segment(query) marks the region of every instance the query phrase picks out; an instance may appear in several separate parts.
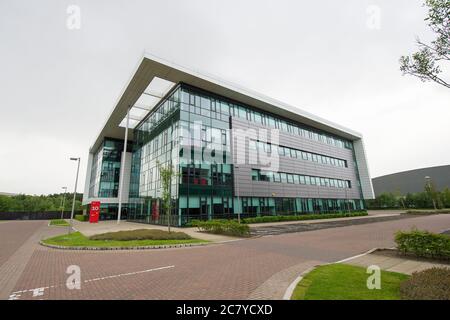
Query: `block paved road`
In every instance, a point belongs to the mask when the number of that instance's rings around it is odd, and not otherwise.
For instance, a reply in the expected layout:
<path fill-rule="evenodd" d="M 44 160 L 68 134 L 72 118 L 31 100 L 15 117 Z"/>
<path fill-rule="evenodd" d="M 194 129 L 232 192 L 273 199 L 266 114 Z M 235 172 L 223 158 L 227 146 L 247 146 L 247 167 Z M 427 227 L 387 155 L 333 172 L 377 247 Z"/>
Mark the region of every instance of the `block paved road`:
<path fill-rule="evenodd" d="M 285 286 L 296 277 L 294 270 L 300 272 L 314 263 L 332 262 L 365 252 L 376 247 L 393 247 L 394 233 L 398 230 L 408 230 L 415 227 L 439 233 L 450 228 L 450 215 L 434 215 L 342 227 L 268 236 L 200 247 L 133 251 L 74 251 L 50 249 L 37 244 L 38 239 L 64 232 L 64 228 L 48 227 L 45 221 L 10 221 L 0 223 L 0 299 L 11 299 L 246 299 L 255 295 L 268 298 L 263 292 L 282 292 L 286 288 L 269 288 L 281 282 Z M 65 285 L 67 277 L 66 270 L 69 265 L 78 265 L 81 271 L 81 290 L 68 290 Z M 289 275 L 289 279 L 282 279 L 283 274 Z M 275 282 L 268 279 L 281 279 Z"/>
<path fill-rule="evenodd" d="M 360 219 L 355 218 L 347 219 L 331 219 L 328 221 L 325 219 L 321 221 L 317 221 L 310 223 L 306 222 L 299 223 L 294 222 L 287 224 L 282 224 L 266 226 L 259 224 L 256 227 L 252 226 L 251 230 L 251 234 L 255 236 L 274 235 L 289 233 L 294 232 L 303 232 L 322 229 L 342 227 L 352 225 L 366 224 L 369 223 L 387 221 L 403 219 L 410 218 L 406 213 L 401 215 L 389 216 L 370 216 L 364 217 Z"/>

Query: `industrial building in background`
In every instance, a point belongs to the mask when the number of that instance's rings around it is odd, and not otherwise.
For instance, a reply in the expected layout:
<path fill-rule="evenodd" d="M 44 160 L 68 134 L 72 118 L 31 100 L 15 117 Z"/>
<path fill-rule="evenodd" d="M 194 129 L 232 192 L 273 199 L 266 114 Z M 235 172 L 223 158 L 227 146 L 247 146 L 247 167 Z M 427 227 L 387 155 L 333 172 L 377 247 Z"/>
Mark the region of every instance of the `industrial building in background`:
<path fill-rule="evenodd" d="M 184 225 L 193 219 L 230 218 L 239 213 L 243 216 L 276 215 L 338 212 L 365 209 L 365 199 L 372 199 L 374 195 L 363 142 L 361 134 L 298 109 L 262 95 L 146 54 L 140 62 L 97 138 L 90 148 L 83 202 L 88 211 L 91 201 L 101 201 L 101 219 L 126 219 L 130 221 L 159 224 L 167 224 L 162 203 L 162 191 L 158 166 L 173 166 L 177 174 L 173 176 L 170 190 L 173 203 L 171 220 L 174 225 Z"/>
<path fill-rule="evenodd" d="M 392 193 L 400 195 L 405 195 L 409 193 L 417 193 L 425 191 L 425 185 L 428 183 L 433 183 L 436 190 L 441 191 L 447 187 L 450 188 L 450 165 L 443 165 L 441 166 L 437 166 L 405 171 L 386 175 L 378 177 L 372 179 L 375 195 L 378 196 L 384 193 Z"/>

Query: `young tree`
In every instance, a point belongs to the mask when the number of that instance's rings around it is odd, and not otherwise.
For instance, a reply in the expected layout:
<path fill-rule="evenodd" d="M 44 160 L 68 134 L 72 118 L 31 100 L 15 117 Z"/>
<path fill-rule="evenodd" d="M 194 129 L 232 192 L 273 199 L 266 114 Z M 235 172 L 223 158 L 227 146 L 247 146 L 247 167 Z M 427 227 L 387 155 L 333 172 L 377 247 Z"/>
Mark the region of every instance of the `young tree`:
<path fill-rule="evenodd" d="M 168 225 L 168 232 L 171 233 L 171 220 L 170 222 L 172 206 L 171 187 L 171 182 L 173 177 L 177 175 L 177 174 L 172 165 L 168 165 L 164 166 L 157 162 L 157 164 L 160 174 L 162 185 L 162 193 L 163 207 L 167 217 Z"/>
<path fill-rule="evenodd" d="M 436 204 L 438 201 L 438 195 L 439 197 L 438 191 L 437 191 L 433 182 L 429 180 L 427 180 L 425 184 L 425 191 L 427 195 L 432 201 L 434 210 L 438 209 Z"/>
<path fill-rule="evenodd" d="M 394 208 L 398 207 L 398 202 L 396 197 L 395 194 L 388 192 L 386 193 L 382 193 L 378 198 L 380 207 L 390 208 Z"/>
<path fill-rule="evenodd" d="M 12 211 L 13 205 L 13 201 L 10 196 L 0 195 L 0 212 L 5 212 Z"/>
<path fill-rule="evenodd" d="M 425 19 L 431 29 L 436 35 L 436 39 L 428 44 L 424 43 L 418 37 L 416 41 L 419 50 L 410 56 L 402 56 L 400 59 L 400 70 L 405 74 L 416 76 L 422 81 L 433 81 L 445 87 L 450 88 L 450 83 L 439 75 L 442 71 L 439 63 L 448 63 L 450 60 L 450 0 L 425 0 L 425 4 L 428 8 L 428 15 Z"/>
<path fill-rule="evenodd" d="M 444 208 L 450 208 L 450 190 L 447 186 L 441 193 L 442 204 Z"/>
<path fill-rule="evenodd" d="M 394 193 L 394 195 L 396 199 L 399 203 L 400 204 L 402 205 L 403 209 L 406 209 L 405 200 L 405 198 L 401 193 L 399 189 L 396 189 Z"/>

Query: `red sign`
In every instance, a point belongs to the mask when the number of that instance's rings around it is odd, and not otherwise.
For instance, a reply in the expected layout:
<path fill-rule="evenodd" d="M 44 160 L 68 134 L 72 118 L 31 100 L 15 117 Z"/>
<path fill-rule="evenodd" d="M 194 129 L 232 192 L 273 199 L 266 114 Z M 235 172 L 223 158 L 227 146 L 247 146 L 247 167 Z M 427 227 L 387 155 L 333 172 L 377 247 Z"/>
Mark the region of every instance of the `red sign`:
<path fill-rule="evenodd" d="M 157 201 L 154 201 L 152 205 L 152 220 L 154 221 L 158 220 L 159 216 L 159 209 Z"/>
<path fill-rule="evenodd" d="M 90 207 L 89 223 L 98 223 L 100 211 L 100 201 L 92 201 Z"/>

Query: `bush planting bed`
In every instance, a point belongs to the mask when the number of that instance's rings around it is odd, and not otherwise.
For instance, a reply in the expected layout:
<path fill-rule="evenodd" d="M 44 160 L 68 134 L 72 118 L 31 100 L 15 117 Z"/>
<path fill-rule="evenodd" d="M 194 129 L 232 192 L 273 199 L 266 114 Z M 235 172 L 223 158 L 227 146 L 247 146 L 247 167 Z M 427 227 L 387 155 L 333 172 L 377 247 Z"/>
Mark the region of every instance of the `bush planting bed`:
<path fill-rule="evenodd" d="M 61 235 L 43 240 L 44 244 L 62 247 L 79 247 L 87 248 L 91 247 L 100 248 L 124 247 L 128 248 L 135 247 L 157 246 L 164 245 L 177 245 L 184 244 L 207 243 L 207 241 L 192 238 L 186 239 L 145 239 L 123 240 L 93 240 L 85 236 L 79 232 L 72 232 L 74 233 Z"/>
<path fill-rule="evenodd" d="M 155 229 L 138 229 L 136 230 L 130 230 L 114 232 L 110 232 L 96 235 L 89 237 L 90 240 L 116 240 L 120 241 L 141 240 L 179 240 L 192 239 L 192 237 L 182 232 L 168 232 L 163 230 Z"/>
<path fill-rule="evenodd" d="M 412 210 L 407 210 L 406 213 L 409 214 L 423 215 L 438 214 L 450 214 L 450 209 L 439 209 L 435 210 L 431 209 L 425 209 L 419 210 L 421 209 L 416 209 Z"/>
<path fill-rule="evenodd" d="M 240 224 L 234 220 L 228 220 L 214 219 L 216 220 L 202 221 L 193 221 L 191 224 L 198 227 L 200 231 L 216 234 L 220 234 L 232 236 L 244 237 L 248 237 L 250 234 L 250 229 L 248 225 L 244 224 Z"/>
<path fill-rule="evenodd" d="M 250 218 L 245 218 L 241 220 L 246 224 L 257 223 L 275 222 L 290 221 L 314 220 L 319 219 L 326 219 L 341 218 L 350 217 L 367 216 L 368 214 L 365 210 L 360 212 L 343 213 L 325 214 L 317 214 L 295 215 L 283 215 L 269 216 L 265 216 Z"/>
<path fill-rule="evenodd" d="M 403 282 L 400 287 L 400 294 L 402 299 L 415 300 L 450 300 L 450 268 L 433 268 L 412 274 L 411 278 Z"/>

